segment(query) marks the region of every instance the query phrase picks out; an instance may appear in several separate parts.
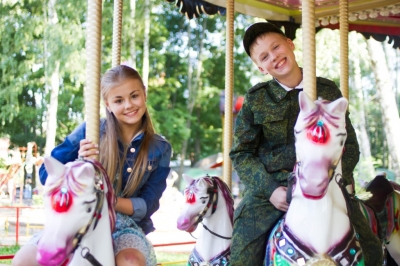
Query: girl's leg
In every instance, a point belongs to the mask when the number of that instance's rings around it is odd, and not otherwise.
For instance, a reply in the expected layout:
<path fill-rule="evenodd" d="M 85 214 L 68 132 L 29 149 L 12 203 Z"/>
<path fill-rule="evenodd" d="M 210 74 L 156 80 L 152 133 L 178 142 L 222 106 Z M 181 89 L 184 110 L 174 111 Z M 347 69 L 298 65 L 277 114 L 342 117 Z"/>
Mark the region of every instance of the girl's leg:
<path fill-rule="evenodd" d="M 129 249 L 124 249 L 119 252 L 116 256 L 116 265 L 119 266 L 146 266 L 146 260 L 144 256 L 139 250 L 131 248 L 127 248 Z"/>
<path fill-rule="evenodd" d="M 16 254 L 12 261 L 12 266 L 40 266 L 37 262 L 36 257 L 37 249 L 38 248 L 34 245 L 29 244 L 22 247 L 21 248 Z"/>

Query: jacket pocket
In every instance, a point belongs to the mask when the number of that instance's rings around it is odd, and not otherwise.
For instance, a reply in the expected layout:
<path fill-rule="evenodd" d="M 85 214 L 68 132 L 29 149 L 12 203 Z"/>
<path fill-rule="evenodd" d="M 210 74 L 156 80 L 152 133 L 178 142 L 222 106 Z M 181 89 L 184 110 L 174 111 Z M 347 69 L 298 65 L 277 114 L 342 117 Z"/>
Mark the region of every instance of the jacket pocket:
<path fill-rule="evenodd" d="M 287 144 L 287 134 L 288 120 L 282 116 L 284 114 L 276 115 L 258 115 L 256 114 L 254 119 L 256 124 L 262 125 L 263 135 L 264 137 L 270 145 L 271 150 L 278 149 L 283 146 Z"/>

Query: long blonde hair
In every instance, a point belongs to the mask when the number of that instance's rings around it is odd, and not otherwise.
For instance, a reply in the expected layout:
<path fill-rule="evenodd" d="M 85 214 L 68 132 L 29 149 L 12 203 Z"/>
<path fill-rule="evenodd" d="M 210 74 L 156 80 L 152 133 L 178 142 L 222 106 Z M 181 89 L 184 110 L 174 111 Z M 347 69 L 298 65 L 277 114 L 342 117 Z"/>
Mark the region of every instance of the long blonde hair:
<path fill-rule="evenodd" d="M 122 189 L 122 196 L 127 197 L 132 196 L 138 187 L 146 170 L 148 161 L 148 152 L 155 133 L 151 119 L 147 109 L 142 118 L 142 128 L 144 136 L 135 161 L 132 167 L 133 171 L 131 173 L 124 189 L 122 186 L 123 166 L 126 159 L 126 155 L 128 151 L 129 145 L 123 145 L 125 149 L 121 152 L 118 147 L 118 140 L 122 141 L 121 128 L 118 121 L 113 114 L 106 111 L 106 119 L 105 132 L 100 141 L 100 153 L 99 158 L 100 162 L 106 170 L 111 182 L 115 188 L 115 193 L 118 197 Z M 128 79 L 139 80 L 144 91 L 145 87 L 139 73 L 133 68 L 123 65 L 119 65 L 107 71 L 103 76 L 101 80 L 101 94 L 103 101 L 106 101 L 109 92 L 115 87 L 120 85 Z"/>

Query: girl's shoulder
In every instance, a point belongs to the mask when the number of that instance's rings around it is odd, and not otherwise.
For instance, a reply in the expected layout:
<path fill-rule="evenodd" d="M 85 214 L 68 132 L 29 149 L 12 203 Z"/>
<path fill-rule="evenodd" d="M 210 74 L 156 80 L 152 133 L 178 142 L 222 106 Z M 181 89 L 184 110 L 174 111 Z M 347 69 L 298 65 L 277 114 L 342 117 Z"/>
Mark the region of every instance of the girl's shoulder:
<path fill-rule="evenodd" d="M 153 139 L 153 146 L 157 148 L 157 147 L 160 148 L 167 149 L 171 147 L 170 143 L 169 142 L 165 137 L 158 134 L 154 134 Z"/>
<path fill-rule="evenodd" d="M 160 156 L 162 156 L 167 153 L 171 153 L 171 145 L 168 140 L 164 137 L 158 134 L 154 134 L 152 143 L 151 144 L 151 148 L 149 149 L 150 153 L 157 157 Z"/>

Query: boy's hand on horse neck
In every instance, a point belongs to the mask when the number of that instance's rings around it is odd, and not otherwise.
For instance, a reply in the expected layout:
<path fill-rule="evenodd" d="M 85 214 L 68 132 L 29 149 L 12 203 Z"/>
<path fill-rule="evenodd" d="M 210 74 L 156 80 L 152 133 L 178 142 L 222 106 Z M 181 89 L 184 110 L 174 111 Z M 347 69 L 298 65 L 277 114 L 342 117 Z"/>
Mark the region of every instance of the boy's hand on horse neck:
<path fill-rule="evenodd" d="M 286 201 L 286 198 L 287 188 L 282 186 L 275 189 L 275 190 L 272 194 L 269 200 L 274 205 L 276 209 L 286 212 L 287 212 L 289 205 Z"/>

